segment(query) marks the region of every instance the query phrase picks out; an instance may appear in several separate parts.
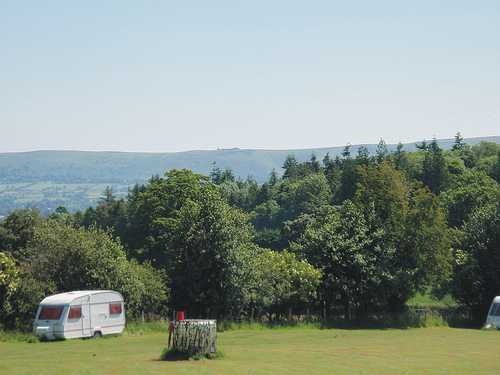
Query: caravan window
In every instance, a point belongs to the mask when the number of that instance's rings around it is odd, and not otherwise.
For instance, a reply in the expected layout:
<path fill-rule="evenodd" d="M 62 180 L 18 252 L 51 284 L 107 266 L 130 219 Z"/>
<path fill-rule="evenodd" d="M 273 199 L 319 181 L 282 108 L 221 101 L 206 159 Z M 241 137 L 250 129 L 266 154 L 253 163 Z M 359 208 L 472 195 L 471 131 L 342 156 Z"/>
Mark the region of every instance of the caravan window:
<path fill-rule="evenodd" d="M 120 315 L 122 312 L 122 307 L 121 303 L 111 303 L 109 306 L 109 311 L 110 315 Z"/>
<path fill-rule="evenodd" d="M 39 315 L 39 319 L 42 320 L 59 320 L 63 310 L 63 306 L 43 306 L 41 310 Z"/>
<path fill-rule="evenodd" d="M 68 319 L 79 319 L 81 318 L 82 310 L 81 306 L 71 306 L 68 315 Z"/>
<path fill-rule="evenodd" d="M 496 303 L 492 305 L 489 315 L 492 316 L 500 316 L 500 303 Z"/>

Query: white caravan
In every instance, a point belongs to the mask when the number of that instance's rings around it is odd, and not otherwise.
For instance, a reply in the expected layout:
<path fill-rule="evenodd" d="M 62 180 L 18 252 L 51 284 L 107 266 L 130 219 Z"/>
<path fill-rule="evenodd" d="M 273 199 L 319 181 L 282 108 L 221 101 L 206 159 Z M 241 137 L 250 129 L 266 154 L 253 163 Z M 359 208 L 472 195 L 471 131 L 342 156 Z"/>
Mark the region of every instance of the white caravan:
<path fill-rule="evenodd" d="M 498 296 L 494 298 L 492 303 L 487 317 L 486 326 L 493 327 L 499 329 L 500 329 L 500 296 Z"/>
<path fill-rule="evenodd" d="M 76 291 L 58 294 L 47 297 L 39 305 L 33 327 L 34 334 L 47 340 L 91 337 L 112 334 L 119 334 L 123 332 L 125 325 L 125 316 L 124 301 L 122 295 L 118 292 L 106 290 L 96 290 L 94 291 Z"/>

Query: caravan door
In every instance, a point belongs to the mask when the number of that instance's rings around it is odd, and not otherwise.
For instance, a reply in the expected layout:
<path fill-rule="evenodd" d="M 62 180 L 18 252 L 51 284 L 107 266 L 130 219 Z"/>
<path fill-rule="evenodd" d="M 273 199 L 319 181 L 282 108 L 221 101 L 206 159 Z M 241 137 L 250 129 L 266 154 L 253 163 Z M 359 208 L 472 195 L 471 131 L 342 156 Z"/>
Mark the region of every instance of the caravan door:
<path fill-rule="evenodd" d="M 87 301 L 86 303 L 82 304 L 82 333 L 83 337 L 88 337 L 92 336 L 91 327 L 91 314 L 90 307 L 91 309 L 89 302 Z"/>

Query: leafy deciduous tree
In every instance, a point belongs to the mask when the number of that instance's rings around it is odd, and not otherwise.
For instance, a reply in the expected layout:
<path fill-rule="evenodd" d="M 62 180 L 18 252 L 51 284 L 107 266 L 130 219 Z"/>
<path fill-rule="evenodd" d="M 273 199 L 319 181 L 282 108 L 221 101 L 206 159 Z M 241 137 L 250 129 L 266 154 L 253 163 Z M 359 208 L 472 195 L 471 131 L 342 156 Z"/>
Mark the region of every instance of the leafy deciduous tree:
<path fill-rule="evenodd" d="M 469 221 L 464 225 L 464 237 L 461 248 L 455 251 L 455 268 L 453 284 L 453 293 L 459 302 L 470 307 L 477 317 L 484 318 L 493 297 L 500 295 L 500 201 L 496 203 L 478 208 L 471 216 Z"/>

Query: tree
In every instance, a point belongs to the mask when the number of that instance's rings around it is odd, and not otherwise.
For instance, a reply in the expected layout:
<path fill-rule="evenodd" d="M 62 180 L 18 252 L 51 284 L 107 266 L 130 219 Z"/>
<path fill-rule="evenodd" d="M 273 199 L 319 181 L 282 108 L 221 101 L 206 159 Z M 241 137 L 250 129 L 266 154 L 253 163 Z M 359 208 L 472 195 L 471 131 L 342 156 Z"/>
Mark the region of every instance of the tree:
<path fill-rule="evenodd" d="M 286 251 L 278 252 L 267 250 L 262 250 L 254 260 L 253 266 L 256 271 L 256 283 L 254 287 L 254 295 L 252 303 L 259 315 L 265 312 L 277 315 L 291 314 L 293 309 L 303 309 L 314 301 L 321 278 L 321 272 L 305 261 L 297 258 L 293 253 Z"/>
<path fill-rule="evenodd" d="M 379 293 L 377 287 L 383 274 L 377 271 L 378 240 L 381 236 L 381 230 L 371 231 L 361 211 L 350 201 L 346 201 L 340 210 L 332 209 L 325 211 L 321 217 L 317 217 L 306 227 L 304 232 L 299 239 L 291 244 L 293 251 L 321 271 L 323 276 L 320 291 L 321 297 L 325 307 L 325 314 L 331 314 L 333 306 L 341 304 L 344 308 L 344 316 L 348 319 L 367 310 Z"/>
<path fill-rule="evenodd" d="M 434 194 L 438 194 L 446 188 L 448 180 L 448 174 L 446 164 L 442 149 L 439 146 L 436 139 L 434 139 L 427 147 L 423 163 L 423 167 L 422 180 L 425 185 L 427 185 Z"/>
<path fill-rule="evenodd" d="M 459 228 L 468 220 L 471 213 L 481 207 L 498 200 L 500 196 L 500 189 L 497 183 L 484 172 L 467 170 L 464 174 L 454 177 L 451 182 L 450 188 L 440 195 L 440 200 L 447 212 L 447 220 L 450 227 Z"/>
<path fill-rule="evenodd" d="M 305 163 L 307 168 L 308 170 L 309 168 L 310 173 L 319 173 L 321 168 L 320 167 L 320 162 L 319 162 L 314 154 L 312 154 L 310 158 L 310 160 Z"/>
<path fill-rule="evenodd" d="M 193 316 L 212 316 L 219 317 L 240 314 L 247 301 L 247 280 L 248 269 L 246 265 L 247 253 L 253 250 L 252 231 L 248 216 L 241 211 L 230 206 L 222 194 L 220 189 L 205 177 L 186 170 L 172 170 L 163 177 L 152 180 L 143 190 L 133 197 L 129 204 L 130 218 L 130 229 L 137 233 L 142 232 L 142 241 L 135 244 L 135 252 L 143 259 L 149 260 L 155 267 L 166 271 L 172 291 L 171 306 L 176 309 L 187 308 Z"/>
<path fill-rule="evenodd" d="M 391 276 L 380 287 L 380 293 L 385 295 L 382 299 L 392 311 L 398 311 L 414 293 L 429 287 L 436 288 L 449 278 L 451 259 L 450 242 L 444 213 L 437 199 L 427 189 L 417 185 L 412 186 L 408 184 L 404 176 L 387 162 L 360 170 L 360 180 L 355 201 L 361 210 L 365 211 L 366 220 L 372 228 L 383 228 L 384 233 L 381 240 L 382 257 L 388 266 L 383 272 Z"/>
<path fill-rule="evenodd" d="M 339 195 L 339 191 L 342 172 L 341 161 L 338 156 L 334 159 L 330 158 L 329 154 L 326 154 L 323 160 L 323 172 L 327 180 L 330 187 L 331 192 L 334 197 Z"/>
<path fill-rule="evenodd" d="M 280 216 L 280 207 L 278 203 L 274 200 L 270 199 L 255 208 L 253 212 L 253 216 L 252 221 L 256 229 L 272 228 L 277 226 L 281 223 L 279 222 Z"/>
<path fill-rule="evenodd" d="M 474 154 L 477 159 L 484 159 L 492 157 L 495 157 L 500 150 L 500 145 L 497 144 L 493 142 L 481 141 L 480 143 L 473 146 L 472 150 Z"/>
<path fill-rule="evenodd" d="M 282 221 L 292 220 L 302 213 L 312 212 L 322 206 L 329 204 L 331 197 L 331 191 L 325 176 L 321 173 L 309 175 L 303 178 L 292 181 L 287 181 L 281 185 L 278 197 L 278 202 L 282 210 Z"/>
<path fill-rule="evenodd" d="M 382 139 L 381 138 L 377 146 L 376 155 L 376 159 L 378 163 L 380 163 L 384 161 L 388 157 L 389 153 L 387 146 L 384 140 Z"/>
<path fill-rule="evenodd" d="M 454 143 L 451 149 L 451 154 L 457 155 L 463 163 L 464 167 L 468 168 L 472 168 L 476 165 L 477 160 L 476 156 L 469 145 L 465 142 L 460 132 L 456 133 Z"/>
<path fill-rule="evenodd" d="M 106 186 L 106 187 L 102 195 L 99 200 L 100 203 L 110 204 L 114 202 L 116 198 L 115 197 L 113 193 L 113 190 L 111 186 Z"/>
<path fill-rule="evenodd" d="M 241 277 L 248 273 L 246 261 L 248 252 L 254 248 L 251 239 L 251 229 L 246 215 L 228 206 L 213 186 L 206 185 L 196 200 L 187 201 L 170 223 L 172 228 L 163 236 L 167 260 L 167 272 L 171 280 L 172 298 L 172 306 L 177 309 L 187 308 L 193 316 L 209 316 L 218 317 L 239 316 L 247 303 L 247 290 L 246 277 Z"/>
<path fill-rule="evenodd" d="M 342 157 L 345 159 L 349 159 L 351 156 L 351 144 L 348 143 L 344 148 L 342 153 Z"/>
<path fill-rule="evenodd" d="M 163 178 L 157 177 L 151 178 L 148 184 L 130 193 L 128 200 L 128 208 L 129 224 L 125 238 L 126 247 L 129 249 L 130 255 L 140 260 L 150 261 L 156 268 L 163 268 L 167 262 L 165 246 L 169 233 L 175 230 L 175 218 L 178 214 L 180 209 L 188 202 L 197 200 L 204 186 L 211 184 L 207 178 L 187 170 L 171 170 Z"/>
<path fill-rule="evenodd" d="M 0 322 L 5 320 L 5 316 L 12 312 L 11 298 L 18 286 L 20 280 L 19 276 L 19 272 L 14 259 L 6 253 L 0 252 Z"/>
<path fill-rule="evenodd" d="M 167 285 L 169 284 L 168 277 L 164 271 L 156 269 L 148 262 L 147 262 L 141 264 L 133 259 L 129 262 L 128 271 L 134 279 L 133 287 L 135 288 L 134 293 L 136 294 L 133 302 L 137 301 L 140 305 L 133 306 L 136 313 L 140 312 L 138 311 L 152 313 L 166 317 L 167 303 L 169 301 L 170 291 Z"/>
<path fill-rule="evenodd" d="M 283 165 L 284 172 L 283 177 L 285 179 L 292 179 L 298 176 L 298 164 L 299 164 L 295 157 L 292 155 L 288 155 Z"/>
<path fill-rule="evenodd" d="M 219 169 L 221 168 L 216 167 L 215 162 L 213 168 L 210 173 L 210 177 L 213 183 L 219 185 L 225 182 L 235 182 L 236 179 L 231 169 L 227 168 L 223 170 Z"/>
<path fill-rule="evenodd" d="M 230 183 L 225 183 L 220 186 L 223 195 L 231 206 L 239 208 L 247 212 L 252 210 L 259 203 L 259 199 L 265 198 L 258 193 L 265 193 L 266 186 L 262 192 L 262 189 L 256 181 L 252 177 L 248 177 L 245 181 L 238 180 L 237 182 L 233 182 L 231 187 L 226 190 L 226 186 Z M 268 194 L 272 196 L 273 190 L 269 188 Z M 231 193 L 227 194 L 229 190 Z"/>
<path fill-rule="evenodd" d="M 42 218 L 40 214 L 37 210 L 25 209 L 21 210 L 15 210 L 0 223 L 0 249 L 3 249 L 6 253 L 10 254 L 15 258 L 20 260 L 23 256 L 23 251 L 28 241 L 32 238 L 34 227 L 42 221 Z"/>
<path fill-rule="evenodd" d="M 500 150 L 497 155 L 497 159 L 492 169 L 492 176 L 499 184 L 500 182 Z"/>
<path fill-rule="evenodd" d="M 393 154 L 393 162 L 395 166 L 396 169 L 402 171 L 407 171 L 408 167 L 408 161 L 406 153 L 404 150 L 404 145 L 400 142 L 399 142 L 396 149 Z"/>
<path fill-rule="evenodd" d="M 75 222 L 80 224 L 81 220 L 81 219 L 77 221 L 77 215 L 71 215 L 67 209 L 63 206 L 60 206 L 55 209 L 53 213 L 48 216 L 51 219 L 70 224 Z"/>
<path fill-rule="evenodd" d="M 416 149 L 421 151 L 425 151 L 427 150 L 429 146 L 426 140 L 424 140 L 420 143 L 416 143 L 415 145 Z"/>
<path fill-rule="evenodd" d="M 368 165 L 370 162 L 370 155 L 368 150 L 366 146 L 362 145 L 358 148 L 358 154 L 356 158 L 357 163 L 360 165 Z"/>
<path fill-rule="evenodd" d="M 422 292 L 429 288 L 438 289 L 447 282 L 451 276 L 452 259 L 450 234 L 447 226 L 445 213 L 438 200 L 427 188 L 414 183 L 410 190 L 408 214 L 405 219 L 405 229 L 401 238 L 396 247 L 397 251 L 395 255 L 396 266 L 399 270 L 392 284 L 393 291 L 392 296 L 394 305 L 399 306 L 418 291 Z"/>
<path fill-rule="evenodd" d="M 276 170 L 275 171 L 274 167 L 269 176 L 269 180 L 268 182 L 269 186 L 273 187 L 277 184 L 278 180 L 278 176 Z"/>
<path fill-rule="evenodd" d="M 462 158 L 458 156 L 453 153 L 447 153 L 446 155 L 445 153 L 445 158 L 448 175 L 448 185 L 445 187 L 447 188 L 449 187 L 449 183 L 454 177 L 455 176 L 463 174 L 467 169 L 464 162 Z"/>
<path fill-rule="evenodd" d="M 500 151 L 500 145 L 493 142 L 487 142 L 483 141 L 471 147 L 472 157 L 474 163 L 473 167 L 480 170 L 484 171 L 487 173 L 491 173 L 493 167 L 498 159 L 497 160 L 497 156 Z"/>
<path fill-rule="evenodd" d="M 354 160 L 349 157 L 342 160 L 342 171 L 340 179 L 340 186 L 338 190 L 336 199 L 334 200 L 338 203 L 341 203 L 346 200 L 352 199 L 354 197 L 358 180 L 357 170 L 357 166 Z"/>
<path fill-rule="evenodd" d="M 383 162 L 374 166 L 365 167 L 359 169 L 359 181 L 354 202 L 362 209 L 375 210 L 377 221 L 377 225 L 384 227 L 386 234 L 394 238 L 399 238 L 404 227 L 404 222 L 408 209 L 408 200 L 409 190 L 404 175 L 393 167 L 387 162 Z"/>
<path fill-rule="evenodd" d="M 118 199 L 114 196 L 112 188 L 108 186 L 105 189 L 95 209 L 91 207 L 88 208 L 83 215 L 80 224 L 88 228 L 94 226 L 102 229 L 111 231 L 116 235 L 122 238 L 126 241 L 128 234 L 128 219 L 127 204 L 124 199 Z"/>
<path fill-rule="evenodd" d="M 19 281 L 15 289 L 10 296 L 9 301 L 10 308 L 6 312 L 0 319 L 7 328 L 11 329 L 26 330 L 30 328 L 33 321 L 34 315 L 39 304 L 46 296 L 57 293 L 52 283 L 45 284 L 40 282 L 29 270 L 28 266 L 25 265 L 19 268 Z"/>
<path fill-rule="evenodd" d="M 452 151 L 456 151 L 460 152 L 464 150 L 466 146 L 466 142 L 465 144 L 464 139 L 462 136 L 460 132 L 457 132 L 454 139 L 454 143 L 452 147 Z"/>
<path fill-rule="evenodd" d="M 455 265 L 453 285 L 453 294 L 460 303 L 471 308 L 477 319 L 483 319 L 493 298 L 500 293 L 500 237 L 499 233 L 500 223 L 500 202 L 498 200 L 491 205 L 480 207 L 471 215 L 470 220 L 464 225 L 464 235 L 461 247 L 455 251 Z"/>

